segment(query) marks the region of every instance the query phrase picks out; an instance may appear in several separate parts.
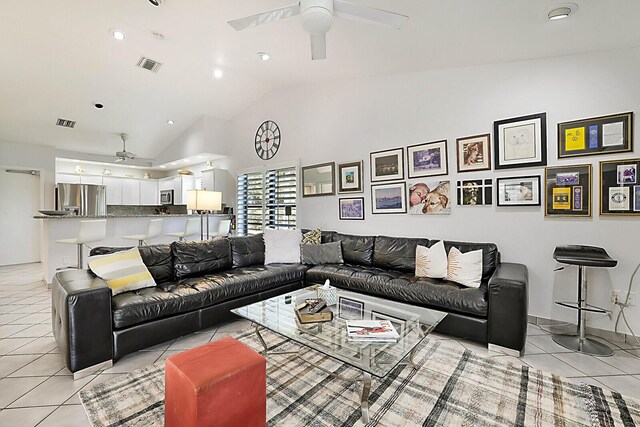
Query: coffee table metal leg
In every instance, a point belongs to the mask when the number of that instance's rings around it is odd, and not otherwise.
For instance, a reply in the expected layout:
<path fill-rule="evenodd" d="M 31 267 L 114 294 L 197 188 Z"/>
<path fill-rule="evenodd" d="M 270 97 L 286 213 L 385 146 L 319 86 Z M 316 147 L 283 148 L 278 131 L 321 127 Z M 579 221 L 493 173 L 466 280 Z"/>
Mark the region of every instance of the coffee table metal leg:
<path fill-rule="evenodd" d="M 268 348 L 266 343 L 261 335 L 259 331 L 259 325 L 256 324 L 255 327 L 255 332 L 259 340 L 262 345 L 264 350 L 263 349 L 262 355 L 266 357 Z"/>
<path fill-rule="evenodd" d="M 363 388 L 361 398 L 361 406 L 362 420 L 365 425 L 369 422 L 369 403 L 368 401 L 371 388 L 371 376 L 369 373 L 363 372 Z"/>

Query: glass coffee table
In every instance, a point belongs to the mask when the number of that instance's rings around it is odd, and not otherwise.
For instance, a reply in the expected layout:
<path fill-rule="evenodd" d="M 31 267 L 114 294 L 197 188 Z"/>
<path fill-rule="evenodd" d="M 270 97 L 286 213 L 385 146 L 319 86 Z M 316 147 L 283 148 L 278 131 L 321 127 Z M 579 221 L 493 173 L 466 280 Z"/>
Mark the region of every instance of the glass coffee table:
<path fill-rule="evenodd" d="M 414 356 L 424 338 L 434 329 L 447 313 L 388 300 L 378 297 L 332 288 L 328 291 L 322 290 L 328 305 L 333 313 L 333 321 L 310 324 L 299 324 L 293 308 L 307 299 L 317 298 L 319 291 L 314 288 L 307 288 L 231 310 L 232 313 L 249 320 L 254 324 L 256 334 L 263 347 L 261 354 L 265 357 L 276 355 L 287 355 L 298 358 L 333 376 L 345 381 L 362 382 L 361 405 L 363 423 L 369 422 L 368 405 L 372 377 L 384 378 L 400 364 L 412 365 Z M 260 332 L 262 328 L 267 329 L 309 348 L 345 363 L 361 372 L 361 376 L 349 378 L 335 374 L 305 359 L 303 346 L 299 351 L 278 352 L 268 351 L 268 347 Z M 346 320 L 390 320 L 400 335 L 398 342 L 389 343 L 355 342 L 347 339 Z"/>

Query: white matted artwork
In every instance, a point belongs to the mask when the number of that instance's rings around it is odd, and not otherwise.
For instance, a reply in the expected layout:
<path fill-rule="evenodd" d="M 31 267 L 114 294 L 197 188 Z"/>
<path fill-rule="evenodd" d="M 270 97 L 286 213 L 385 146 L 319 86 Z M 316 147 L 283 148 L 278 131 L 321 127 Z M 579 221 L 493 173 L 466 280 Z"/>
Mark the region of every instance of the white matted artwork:
<path fill-rule="evenodd" d="M 450 190 L 450 181 L 414 181 L 409 183 L 409 190 L 408 194 L 409 204 L 409 213 L 412 215 L 447 215 L 451 214 L 451 210 L 452 198 Z"/>
<path fill-rule="evenodd" d="M 406 184 L 404 182 L 396 183 L 372 185 L 371 190 L 372 214 L 388 214 L 405 213 L 407 212 L 405 200 Z"/>
<path fill-rule="evenodd" d="M 636 165 L 630 164 L 624 165 L 617 165 L 617 183 L 622 185 L 627 184 L 635 184 L 637 181 L 637 169 Z"/>
<path fill-rule="evenodd" d="M 375 152 L 370 153 L 370 162 L 371 182 L 398 180 L 404 179 L 404 148 L 393 149 Z"/>
<path fill-rule="evenodd" d="M 494 122 L 495 156 L 495 169 L 502 169 L 523 167 L 542 166 L 546 165 L 546 113 L 542 113 L 532 115 L 502 120 Z"/>
<path fill-rule="evenodd" d="M 499 178 L 496 180 L 497 192 L 497 206 L 538 206 L 541 204 L 540 197 L 540 176 L 524 176 L 522 177 Z"/>
<path fill-rule="evenodd" d="M 408 173 L 408 178 L 413 178 L 429 176 L 444 175 L 448 174 L 448 165 L 447 144 L 447 140 L 438 141 L 418 144 L 407 147 Z"/>

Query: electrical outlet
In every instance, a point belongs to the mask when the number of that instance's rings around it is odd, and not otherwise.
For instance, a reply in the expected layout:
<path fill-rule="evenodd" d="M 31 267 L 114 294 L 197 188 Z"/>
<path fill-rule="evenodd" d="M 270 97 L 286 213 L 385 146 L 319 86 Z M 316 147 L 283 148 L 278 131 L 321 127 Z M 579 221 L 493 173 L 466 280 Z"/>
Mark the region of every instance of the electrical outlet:
<path fill-rule="evenodd" d="M 619 291 L 617 290 L 613 290 L 611 291 L 611 295 L 610 297 L 611 303 L 616 304 L 618 301 L 619 295 Z"/>

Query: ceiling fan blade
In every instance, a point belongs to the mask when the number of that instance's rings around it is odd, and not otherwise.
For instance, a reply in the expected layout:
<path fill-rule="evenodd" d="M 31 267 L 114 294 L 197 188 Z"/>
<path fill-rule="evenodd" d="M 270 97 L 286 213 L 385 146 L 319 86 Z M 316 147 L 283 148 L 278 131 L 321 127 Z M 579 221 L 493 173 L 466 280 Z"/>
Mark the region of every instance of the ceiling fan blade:
<path fill-rule="evenodd" d="M 326 59 L 326 34 L 325 33 L 321 34 L 311 34 L 310 36 L 311 44 L 312 60 L 321 60 Z"/>
<path fill-rule="evenodd" d="M 404 15 L 379 9 L 358 5 L 340 0 L 334 0 L 334 16 L 371 23 L 374 23 L 399 29 L 408 22 L 409 17 Z"/>
<path fill-rule="evenodd" d="M 300 14 L 300 7 L 299 3 L 293 5 L 246 17 L 230 21 L 228 21 L 228 24 L 237 31 L 274 21 L 279 20 L 298 15 Z"/>
<path fill-rule="evenodd" d="M 116 163 L 123 162 L 127 159 L 123 157 L 119 157 L 115 160 L 113 161 Z"/>

